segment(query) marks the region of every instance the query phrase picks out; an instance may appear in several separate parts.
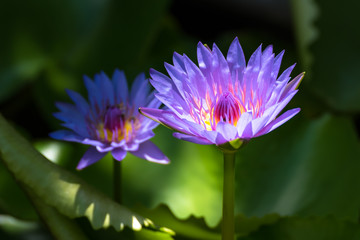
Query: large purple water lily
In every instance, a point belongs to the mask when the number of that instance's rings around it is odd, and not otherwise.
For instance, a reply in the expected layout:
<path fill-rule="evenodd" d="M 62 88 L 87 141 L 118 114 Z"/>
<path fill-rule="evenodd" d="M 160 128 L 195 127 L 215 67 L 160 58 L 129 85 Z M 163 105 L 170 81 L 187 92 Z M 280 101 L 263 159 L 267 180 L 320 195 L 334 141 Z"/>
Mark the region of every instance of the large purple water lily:
<path fill-rule="evenodd" d="M 56 103 L 57 108 L 61 111 L 54 114 L 55 117 L 64 122 L 62 125 L 70 130 L 61 130 L 51 133 L 50 136 L 56 139 L 77 142 L 91 146 L 80 160 L 77 169 L 82 169 L 96 162 L 106 155 L 107 152 L 111 152 L 114 158 L 119 161 L 125 158 L 127 151 L 138 157 L 143 158 L 149 161 L 160 163 L 169 163 L 168 159 L 149 139 L 154 136 L 153 129 L 159 124 L 139 114 L 138 109 L 141 106 L 156 109 L 161 105 L 160 101 L 154 97 L 153 93 L 149 94 L 150 86 L 145 78 L 144 74 L 138 75 L 135 80 L 129 93 L 126 79 L 123 71 L 115 70 L 111 81 L 106 74 L 102 72 L 96 75 L 93 81 L 85 75 L 84 82 L 88 92 L 89 103 L 78 93 L 67 89 L 67 93 L 75 104 L 61 103 Z"/>
<path fill-rule="evenodd" d="M 280 66 L 284 51 L 276 56 L 273 52 L 272 46 L 268 46 L 263 52 L 261 46 L 253 53 L 246 65 L 243 51 L 237 38 L 235 38 L 230 47 L 226 59 L 214 43 L 212 50 L 200 42 L 197 48 L 198 66 L 191 61 L 186 55 L 180 55 L 175 52 L 173 56 L 173 66 L 165 62 L 165 67 L 170 77 L 163 74 L 153 69 L 149 70 L 151 77 L 150 81 L 156 90 L 155 96 L 166 105 L 167 109 L 158 109 L 146 107 L 139 108 L 142 114 L 176 131 L 173 135 L 177 138 L 200 144 L 212 144 L 221 145 L 234 140 L 248 141 L 249 139 L 263 135 L 275 129 L 290 119 L 299 112 L 299 108 L 289 110 L 279 116 L 280 113 L 297 92 L 297 88 L 304 74 L 300 74 L 291 81 L 290 74 L 296 64 L 290 66 L 278 77 Z"/>

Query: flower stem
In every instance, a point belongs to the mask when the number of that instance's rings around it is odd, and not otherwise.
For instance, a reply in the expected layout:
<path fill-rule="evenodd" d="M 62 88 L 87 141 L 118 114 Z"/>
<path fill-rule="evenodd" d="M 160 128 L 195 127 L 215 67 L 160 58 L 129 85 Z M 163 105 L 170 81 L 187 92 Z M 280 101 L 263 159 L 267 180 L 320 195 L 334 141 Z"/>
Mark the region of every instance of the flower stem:
<path fill-rule="evenodd" d="M 234 191 L 235 169 L 235 153 L 224 153 L 224 171 L 223 194 L 223 212 L 222 235 L 222 240 L 234 240 Z"/>
<path fill-rule="evenodd" d="M 120 204 L 122 203 L 122 193 L 121 195 L 122 189 L 122 184 L 121 169 L 121 161 L 117 161 L 116 159 L 113 159 L 113 196 L 115 201 Z"/>

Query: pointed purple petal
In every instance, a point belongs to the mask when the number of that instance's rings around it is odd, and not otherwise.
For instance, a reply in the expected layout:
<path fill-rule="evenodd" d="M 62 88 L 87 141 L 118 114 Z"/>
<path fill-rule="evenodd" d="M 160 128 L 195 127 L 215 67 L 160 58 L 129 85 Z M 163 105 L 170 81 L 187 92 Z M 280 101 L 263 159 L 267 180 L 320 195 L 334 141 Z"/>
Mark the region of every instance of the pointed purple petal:
<path fill-rule="evenodd" d="M 152 130 L 155 128 L 159 125 L 159 122 L 157 122 L 151 119 L 144 116 L 142 116 L 146 119 L 144 119 L 142 125 L 145 128 L 143 129 Z"/>
<path fill-rule="evenodd" d="M 121 161 L 126 157 L 127 151 L 126 151 L 121 148 L 116 148 L 112 150 L 111 153 L 115 160 L 116 159 L 117 161 Z"/>
<path fill-rule="evenodd" d="M 56 105 L 61 111 L 62 112 L 57 112 L 53 114 L 54 117 L 64 122 L 62 125 L 72 130 L 78 134 L 84 137 L 90 137 L 90 136 L 88 132 L 87 125 L 84 114 L 81 113 L 77 108 L 77 107 L 71 104 L 63 103 L 56 103 Z"/>
<path fill-rule="evenodd" d="M 257 137 L 268 133 L 272 131 L 286 122 L 294 116 L 300 111 L 300 108 L 295 108 L 297 109 L 292 109 L 287 111 L 277 118 L 271 122 L 255 135 L 255 137 Z"/>
<path fill-rule="evenodd" d="M 85 121 L 84 115 L 72 104 L 64 103 L 56 103 L 57 108 L 62 112 L 53 113 L 54 117 L 55 117 L 60 120 L 66 122 L 77 122 L 84 123 Z"/>
<path fill-rule="evenodd" d="M 115 95 L 113 86 L 108 76 L 103 72 L 101 72 L 100 75 L 101 80 L 100 83 L 100 89 L 105 106 L 114 105 L 115 101 Z"/>
<path fill-rule="evenodd" d="M 174 66 L 183 70 L 184 71 L 186 71 L 184 63 L 184 59 L 183 56 L 175 52 L 174 52 L 173 56 L 173 60 Z"/>
<path fill-rule="evenodd" d="M 137 151 L 132 151 L 131 153 L 136 156 L 147 160 L 151 162 L 154 162 L 164 164 L 168 164 L 169 162 L 169 160 L 155 144 L 150 141 L 146 141 L 139 145 L 139 147 Z"/>
<path fill-rule="evenodd" d="M 105 144 L 97 140 L 94 140 L 86 138 L 81 142 L 82 144 L 91 145 L 96 147 L 99 146 L 103 146 L 101 147 L 105 146 Z"/>
<path fill-rule="evenodd" d="M 251 127 L 245 128 L 249 125 L 251 125 L 251 121 L 253 118 L 251 113 L 247 112 L 246 112 L 242 114 L 241 115 L 237 123 L 237 128 L 238 134 L 240 137 L 241 138 L 246 137 L 244 136 L 248 137 L 253 134 L 251 133 L 253 132 L 247 132 L 244 130 L 251 130 Z"/>
<path fill-rule="evenodd" d="M 200 42 L 199 41 L 197 48 L 197 55 L 199 66 L 200 69 L 204 76 L 208 86 L 212 88 L 216 84 L 213 82 L 215 82 L 213 74 L 213 55 L 210 49 L 204 45 Z M 214 94 L 212 91 L 211 91 L 209 93 L 213 98 Z M 203 87 L 206 88 L 206 86 Z"/>
<path fill-rule="evenodd" d="M 144 73 L 140 73 L 135 79 L 133 84 L 131 88 L 131 95 L 130 93 L 132 103 L 134 108 L 137 109 L 141 106 L 145 106 L 146 104 L 146 99 L 148 95 L 149 91 L 149 86 L 150 88 L 148 81 L 145 77 L 145 75 Z"/>
<path fill-rule="evenodd" d="M 239 69 L 241 70 L 245 68 L 246 67 L 246 63 L 244 54 L 240 44 L 238 38 L 236 37 L 231 44 L 228 51 L 227 56 L 227 61 L 229 65 L 230 70 L 233 74 L 233 71 Z"/>
<path fill-rule="evenodd" d="M 51 132 L 49 135 L 50 137 L 58 140 L 62 140 L 76 142 L 81 142 L 85 139 L 84 138 L 76 134 L 72 131 L 66 130 L 57 130 L 59 131 Z"/>
<path fill-rule="evenodd" d="M 270 86 L 271 82 L 270 78 L 269 77 L 271 74 L 272 69 L 273 65 L 274 54 L 272 54 L 272 47 L 271 49 L 271 53 L 269 53 L 270 51 L 268 46 L 263 53 L 261 63 L 261 67 L 256 83 L 257 81 L 257 86 L 258 94 L 263 98 L 267 92 Z M 264 54 L 268 54 L 268 56 L 266 55 Z"/>
<path fill-rule="evenodd" d="M 194 136 L 183 134 L 178 132 L 174 132 L 173 135 L 175 137 L 181 140 L 182 140 L 198 144 L 204 145 L 208 145 L 213 144 L 213 143 L 206 139 L 201 137 Z"/>
<path fill-rule="evenodd" d="M 280 69 L 282 59 L 285 52 L 284 50 L 280 52 L 274 59 L 273 70 L 272 68 L 271 78 L 276 80 L 277 77 Z"/>
<path fill-rule="evenodd" d="M 106 153 L 102 153 L 97 151 L 96 148 L 92 147 L 90 147 L 85 153 L 81 159 L 77 166 L 77 169 L 80 170 L 92 164 L 93 164 L 98 161 L 106 155 Z"/>
<path fill-rule="evenodd" d="M 101 101 L 101 95 L 99 90 L 98 92 L 98 89 L 95 84 L 88 76 L 84 75 L 83 77 L 84 81 L 84 84 L 86 88 L 88 93 L 88 97 L 90 104 L 94 109 L 95 105 L 99 105 Z"/>
<path fill-rule="evenodd" d="M 220 133 L 227 141 L 230 141 L 235 139 L 238 137 L 238 133 L 237 128 L 233 125 L 229 123 L 221 121 L 221 122 L 218 123 L 216 127 L 216 131 Z"/>
<path fill-rule="evenodd" d="M 218 136 L 222 134 L 220 134 L 216 131 L 213 131 L 203 130 L 199 132 L 199 137 L 202 138 L 206 139 L 213 144 L 216 144 L 218 137 Z"/>
<path fill-rule="evenodd" d="M 254 92 L 256 93 L 257 85 L 257 80 L 259 75 L 261 64 L 261 49 L 262 45 L 260 45 L 250 58 L 247 66 L 244 71 L 243 82 L 242 80 L 241 84 L 245 93 L 245 103 L 243 104 L 247 104 L 247 102 L 251 101 L 252 98 L 251 93 Z"/>
<path fill-rule="evenodd" d="M 205 97 L 206 88 L 203 87 L 207 84 L 206 80 L 204 76 L 198 67 L 184 54 L 184 62 L 186 70 L 189 80 L 189 84 L 193 85 L 194 86 L 191 90 L 194 95 L 194 97 Z"/>
<path fill-rule="evenodd" d="M 140 112 L 139 111 L 139 115 L 136 117 L 141 120 L 141 129 L 139 129 L 139 133 L 142 133 L 146 131 L 149 131 L 155 128 L 159 123 L 145 116 L 140 114 Z M 154 108 L 157 109 L 159 108 Z"/>
<path fill-rule="evenodd" d="M 78 93 L 74 91 L 67 89 L 66 91 L 69 96 L 75 104 L 77 108 L 81 113 L 86 115 L 89 111 L 89 105 L 85 99 Z"/>
<path fill-rule="evenodd" d="M 137 137 L 133 140 L 137 143 L 145 142 L 146 141 L 150 139 L 156 135 L 151 131 L 147 131 L 145 132 L 144 132 L 136 136 Z"/>
<path fill-rule="evenodd" d="M 155 95 L 157 99 L 158 99 L 166 106 L 171 110 L 179 117 L 181 118 L 187 115 L 188 115 L 188 106 L 184 104 L 185 105 L 179 105 L 179 102 L 176 101 L 176 98 L 175 98 L 169 94 L 164 94 L 156 93 Z"/>
<path fill-rule="evenodd" d="M 157 99 L 170 109 L 172 109 L 178 116 L 182 116 L 184 111 L 187 112 L 189 111 L 189 108 L 186 102 L 184 102 L 182 97 L 178 95 L 177 94 L 177 93 L 173 91 L 165 92 L 161 92 L 161 91 L 154 94 Z"/>
<path fill-rule="evenodd" d="M 175 92 L 180 96 L 180 94 L 176 86 L 171 79 L 167 76 L 153 69 L 150 69 L 150 74 L 151 78 L 150 81 L 153 86 L 157 91 L 162 93 L 171 91 L 171 90 Z"/>
<path fill-rule="evenodd" d="M 94 77 L 94 82 L 96 86 L 96 91 L 98 91 L 100 95 L 100 101 L 98 105 L 99 105 L 97 110 L 99 110 L 101 112 L 107 108 L 111 103 L 110 104 L 111 100 L 113 102 L 115 101 L 114 96 L 114 91 L 113 86 L 110 80 L 106 74 L 103 72 L 98 73 L 100 74 L 95 74 Z M 111 91 L 112 92 L 110 95 L 107 93 Z"/>
<path fill-rule="evenodd" d="M 260 67 L 261 63 L 262 47 L 262 45 L 260 45 L 251 56 L 248 62 L 247 67 L 250 67 L 254 69 L 253 71 L 258 71 Z"/>
<path fill-rule="evenodd" d="M 212 62 L 214 63 L 215 61 L 217 64 L 217 66 L 212 70 L 216 72 L 217 72 L 218 78 L 223 89 L 224 90 L 229 88 L 229 83 L 231 83 L 231 76 L 228 64 L 225 58 L 220 50 L 214 42 L 213 47 L 213 59 L 215 59 L 217 60 Z"/>
<path fill-rule="evenodd" d="M 49 134 L 49 136 L 55 139 L 60 140 L 75 142 L 76 142 L 88 145 L 97 146 L 104 146 L 104 144 L 96 140 L 88 139 L 78 135 L 72 131 L 66 130 L 59 130 Z"/>
<path fill-rule="evenodd" d="M 69 121 L 62 124 L 61 125 L 69 129 L 75 131 L 73 132 L 83 137 L 84 138 L 89 138 L 90 136 L 87 130 L 85 121 L 75 122 L 71 122 Z"/>
<path fill-rule="evenodd" d="M 170 94 L 178 96 L 181 99 L 180 94 L 178 90 L 174 84 L 171 79 L 164 75 L 160 73 L 158 74 L 154 74 L 150 75 L 153 77 L 150 80 L 151 85 L 154 87 L 157 93 L 167 94 L 170 93 Z"/>
<path fill-rule="evenodd" d="M 128 97 L 128 86 L 127 82 L 126 77 L 123 71 L 116 69 L 113 74 L 112 79 L 116 97 L 116 103 L 119 104 L 123 102 L 126 102 Z"/>
<path fill-rule="evenodd" d="M 272 45 L 268 45 L 265 49 L 262 54 L 262 60 L 260 61 L 264 62 L 268 61 L 271 57 L 273 54 L 273 47 Z"/>
<path fill-rule="evenodd" d="M 251 121 L 252 134 L 253 136 L 263 128 L 269 120 L 270 118 L 270 116 L 262 115 L 264 116 L 255 119 Z"/>
<path fill-rule="evenodd" d="M 224 144 L 228 142 L 228 140 L 224 138 L 224 137 L 221 133 L 217 133 L 216 135 L 215 144 L 218 146 Z"/>
<path fill-rule="evenodd" d="M 113 148 L 113 149 L 118 148 L 124 146 L 126 142 L 124 138 L 123 140 L 122 140 L 119 142 L 112 142 L 111 145 Z"/>
<path fill-rule="evenodd" d="M 69 110 L 73 111 L 77 111 L 77 109 L 75 105 L 69 103 L 61 102 L 56 102 L 55 105 L 60 111 L 65 112 Z"/>
<path fill-rule="evenodd" d="M 148 99 L 148 103 L 144 106 L 142 107 L 153 108 L 159 108 L 161 104 L 161 100 L 160 102 L 156 97 L 155 98 L 154 91 L 149 95 Z"/>
<path fill-rule="evenodd" d="M 296 89 L 297 89 L 301 82 L 303 78 L 305 73 L 302 73 L 297 76 L 291 81 L 287 84 L 284 90 L 281 95 L 280 99 L 279 99 L 280 101 L 286 97 L 290 92 L 295 90 Z"/>
<path fill-rule="evenodd" d="M 187 80 L 187 76 L 185 72 L 181 71 L 177 68 L 167 63 L 165 63 L 165 68 L 169 74 L 169 75 L 171 78 L 181 96 L 184 98 L 184 92 L 190 92 L 189 85 L 188 87 Z"/>
<path fill-rule="evenodd" d="M 276 117 L 277 117 L 277 115 L 281 112 L 294 96 L 298 91 L 299 90 L 294 90 L 294 91 L 290 93 L 283 99 L 278 103 L 274 111 L 271 115 L 270 119 L 268 120 L 270 121 Z"/>
<path fill-rule="evenodd" d="M 139 147 L 139 143 L 135 141 L 130 141 L 132 142 L 126 142 L 124 146 L 123 147 L 124 150 L 129 151 L 137 151 Z"/>
<path fill-rule="evenodd" d="M 289 80 L 290 75 L 296 64 L 294 64 L 292 65 L 285 70 L 283 72 L 277 80 L 278 82 L 287 81 Z"/>
<path fill-rule="evenodd" d="M 113 150 L 114 148 L 113 146 L 106 144 L 106 145 L 104 144 L 102 145 L 96 146 L 96 150 L 99 152 L 108 152 Z"/>
<path fill-rule="evenodd" d="M 182 120 L 176 116 L 173 112 L 165 110 L 160 109 L 156 109 L 140 108 L 139 110 L 141 114 L 142 114 L 161 124 L 162 124 L 176 131 L 187 134 L 191 134 L 192 127 L 188 125 Z"/>
<path fill-rule="evenodd" d="M 274 85 L 270 88 L 267 90 L 266 97 L 266 102 L 265 106 L 267 107 L 277 104 L 281 96 L 281 94 L 284 90 L 287 84 L 287 81 L 284 81 L 280 82 L 276 81 Z"/>
<path fill-rule="evenodd" d="M 74 122 L 70 120 L 69 117 L 73 117 L 73 115 L 68 114 L 70 113 L 59 112 L 55 112 L 57 113 L 53 113 L 53 115 L 55 118 L 64 122 Z M 77 113 L 79 112 L 77 111 L 76 111 Z M 81 113 L 80 115 L 82 116 Z"/>
<path fill-rule="evenodd" d="M 198 63 L 201 70 L 203 70 L 204 73 L 209 71 L 211 69 L 212 65 L 212 55 L 211 51 L 200 42 L 199 42 L 197 46 L 197 53 Z"/>

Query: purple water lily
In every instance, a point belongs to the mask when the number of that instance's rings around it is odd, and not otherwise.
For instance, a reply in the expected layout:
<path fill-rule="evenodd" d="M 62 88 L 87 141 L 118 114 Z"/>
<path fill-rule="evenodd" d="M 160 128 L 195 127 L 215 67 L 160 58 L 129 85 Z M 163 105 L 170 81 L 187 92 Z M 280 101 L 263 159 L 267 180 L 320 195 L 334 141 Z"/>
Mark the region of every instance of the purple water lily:
<path fill-rule="evenodd" d="M 212 144 L 221 145 L 236 140 L 247 141 L 252 138 L 260 136 L 270 132 L 290 119 L 299 112 L 299 108 L 289 110 L 279 116 L 279 114 L 297 92 L 297 88 L 305 73 L 299 75 L 290 82 L 290 74 L 296 64 L 288 68 L 278 77 L 280 66 L 284 51 L 276 56 L 273 52 L 272 46 L 268 46 L 263 52 L 261 46 L 253 53 L 246 65 L 243 51 L 237 38 L 235 38 L 230 47 L 226 59 L 214 43 L 212 50 L 200 42 L 197 48 L 198 66 L 191 61 L 186 55 L 180 55 L 175 52 L 173 56 L 173 66 L 165 62 L 165 67 L 170 77 L 163 74 L 153 69 L 149 70 L 151 77 L 150 81 L 156 90 L 155 96 L 166 105 L 167 109 L 157 109 L 145 107 L 139 108 L 142 114 L 176 131 L 173 135 L 177 138 L 200 144 Z"/>
<path fill-rule="evenodd" d="M 169 162 L 168 158 L 148 139 L 154 137 L 153 129 L 159 124 L 139 114 L 138 109 L 140 106 L 157 109 L 161 104 L 159 100 L 155 98 L 153 93 L 149 94 L 150 86 L 145 78 L 144 74 L 138 75 L 135 80 L 129 93 L 126 79 L 123 71 L 115 70 L 111 81 L 106 74 L 102 72 L 96 75 L 93 81 L 85 75 L 84 82 L 88 92 L 89 103 L 78 93 L 67 89 L 67 93 L 75 104 L 61 103 L 55 103 L 60 112 L 54 113 L 55 117 L 64 122 L 62 125 L 70 130 L 61 130 L 51 133 L 50 136 L 56 139 L 77 142 L 91 146 L 80 160 L 77 169 L 82 169 L 96 162 L 110 152 L 116 160 L 120 161 L 125 158 L 127 151 L 138 157 L 154 162 L 165 164 Z"/>

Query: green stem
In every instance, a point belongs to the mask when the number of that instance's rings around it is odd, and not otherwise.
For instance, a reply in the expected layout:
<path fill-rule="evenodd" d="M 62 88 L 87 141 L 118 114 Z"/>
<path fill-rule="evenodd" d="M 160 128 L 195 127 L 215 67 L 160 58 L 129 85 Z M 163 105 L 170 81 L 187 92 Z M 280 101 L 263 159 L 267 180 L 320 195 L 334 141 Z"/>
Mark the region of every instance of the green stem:
<path fill-rule="evenodd" d="M 235 163 L 235 153 L 224 153 L 224 171 L 223 194 L 223 213 L 222 236 L 222 240 L 234 240 L 234 197 Z"/>
<path fill-rule="evenodd" d="M 121 181 L 122 183 L 121 170 L 121 161 L 116 161 L 118 160 L 113 159 L 113 192 L 114 196 L 113 196 L 115 201 L 120 204 L 122 203 L 122 193 L 121 195 L 122 190 L 122 186 Z"/>

